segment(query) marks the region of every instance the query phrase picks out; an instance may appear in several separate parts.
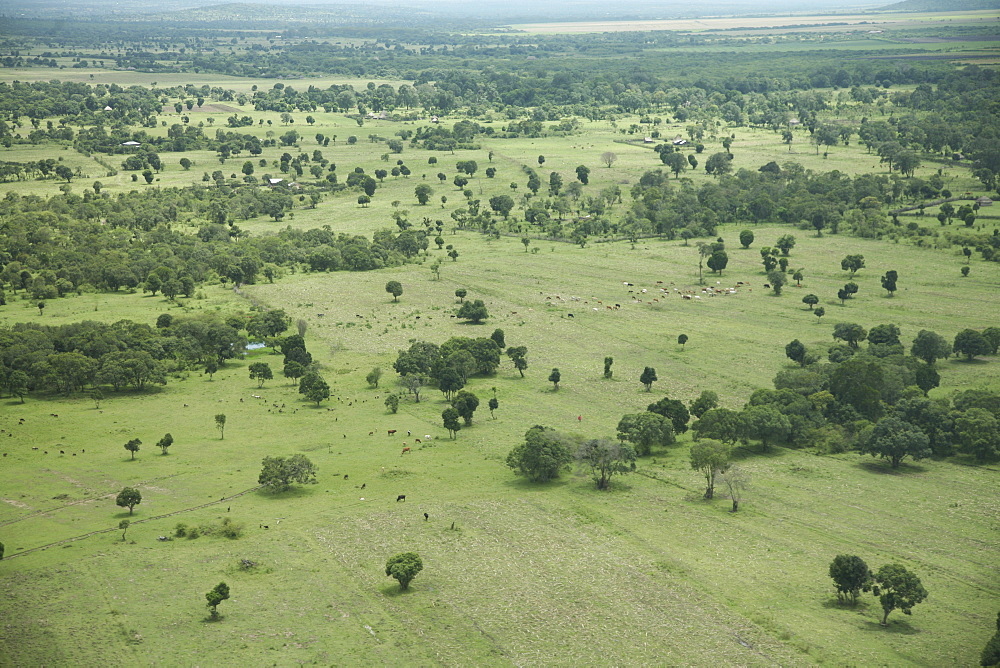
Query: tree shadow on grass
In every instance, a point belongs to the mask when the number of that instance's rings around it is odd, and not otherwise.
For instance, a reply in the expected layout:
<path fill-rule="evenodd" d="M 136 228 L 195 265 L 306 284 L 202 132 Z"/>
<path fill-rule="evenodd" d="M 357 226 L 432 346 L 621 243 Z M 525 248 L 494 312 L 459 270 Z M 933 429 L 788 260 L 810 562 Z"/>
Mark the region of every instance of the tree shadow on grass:
<path fill-rule="evenodd" d="M 416 588 L 411 584 L 408 589 L 402 589 L 396 580 L 392 580 L 392 583 L 379 587 L 380 591 L 384 596 L 393 598 L 408 595 Z"/>
<path fill-rule="evenodd" d="M 834 597 L 823 602 L 822 606 L 827 609 L 836 610 L 841 610 L 845 612 L 858 613 L 867 613 L 870 607 L 869 603 L 863 599 L 859 599 L 856 604 L 845 603 Z"/>
<path fill-rule="evenodd" d="M 570 481 L 564 478 L 559 478 L 543 482 L 533 482 L 522 476 L 518 476 L 503 482 L 504 485 L 513 490 L 524 493 L 532 493 L 539 492 L 548 493 L 553 490 L 565 487 Z"/>
<path fill-rule="evenodd" d="M 778 447 L 773 445 L 769 446 L 767 450 L 762 451 L 759 445 L 756 446 L 740 446 L 734 447 L 731 451 L 731 462 L 739 462 L 750 458 L 757 459 L 765 458 L 768 459 L 775 459 L 787 455 L 787 449 L 783 447 Z"/>
<path fill-rule="evenodd" d="M 271 491 L 265 487 L 257 491 L 258 497 L 267 499 L 284 500 L 302 498 L 308 496 L 313 492 L 304 485 L 293 485 L 289 488 L 280 492 Z"/>
<path fill-rule="evenodd" d="M 870 473 L 890 475 L 906 475 L 923 473 L 927 471 L 926 467 L 915 464 L 903 462 L 896 468 L 892 468 L 888 462 L 871 460 L 862 460 L 855 465 Z"/>
<path fill-rule="evenodd" d="M 865 623 L 865 629 L 872 632 L 887 633 L 897 635 L 913 635 L 922 633 L 921 629 L 915 628 L 905 619 L 901 619 L 902 615 L 895 617 L 898 611 L 890 616 L 887 626 L 882 626 L 877 618 Z M 882 617 L 880 613 L 879 619 Z"/>

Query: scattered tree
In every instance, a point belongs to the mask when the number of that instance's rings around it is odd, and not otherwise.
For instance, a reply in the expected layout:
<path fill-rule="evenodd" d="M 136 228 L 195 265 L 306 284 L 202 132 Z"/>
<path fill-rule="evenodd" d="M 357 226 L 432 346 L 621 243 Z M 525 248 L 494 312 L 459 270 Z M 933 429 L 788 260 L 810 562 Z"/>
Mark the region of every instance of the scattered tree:
<path fill-rule="evenodd" d="M 833 579 L 839 601 L 844 602 L 849 599 L 852 605 L 856 604 L 858 598 L 861 592 L 870 592 L 873 582 L 873 575 L 866 563 L 860 557 L 853 555 L 837 555 L 831 563 L 829 569 L 829 576 Z"/>
<path fill-rule="evenodd" d="M 207 605 L 210 609 L 210 617 L 214 620 L 219 619 L 220 616 L 217 610 L 217 606 L 224 601 L 230 599 L 230 588 L 226 583 L 221 582 L 206 594 Z"/>
<path fill-rule="evenodd" d="M 141 440 L 137 439 L 132 439 L 124 444 L 124 448 L 131 453 L 131 459 L 134 460 L 135 454 L 140 448 Z"/>
<path fill-rule="evenodd" d="M 377 389 L 381 378 L 383 373 L 381 367 L 375 367 L 366 375 L 366 381 L 370 387 Z"/>
<path fill-rule="evenodd" d="M 220 434 L 220 440 L 224 440 L 224 432 L 226 424 L 227 419 L 225 414 L 216 414 L 214 418 L 215 426 L 219 430 Z"/>
<path fill-rule="evenodd" d="M 589 468 L 599 490 L 607 489 L 610 485 L 611 477 L 616 474 L 625 474 L 635 470 L 636 453 L 632 446 L 623 442 L 617 442 L 606 439 L 592 439 L 586 441 L 578 448 L 576 456 L 581 465 Z"/>
<path fill-rule="evenodd" d="M 613 357 L 609 356 L 604 358 L 604 369 L 603 376 L 607 379 L 611 379 L 613 375 L 612 366 L 614 362 Z"/>
<path fill-rule="evenodd" d="M 464 303 L 464 298 L 468 295 L 467 290 L 463 288 L 460 288 L 455 290 L 455 296 L 460 299 L 460 303 Z"/>
<path fill-rule="evenodd" d="M 518 370 L 522 379 L 524 376 L 524 372 L 528 367 L 528 363 L 526 358 L 527 350 L 526 346 L 519 346 L 515 347 L 508 347 L 506 353 L 513 363 L 516 370 Z"/>
<path fill-rule="evenodd" d="M 767 277 L 772 290 L 775 295 L 780 295 L 783 287 L 786 283 L 786 277 L 784 272 L 779 270 L 772 270 L 767 273 Z"/>
<path fill-rule="evenodd" d="M 394 281 L 388 281 L 385 286 L 385 291 L 393 296 L 393 301 L 396 302 L 398 301 L 398 297 L 403 294 L 403 289 L 401 283 L 393 280 Z"/>
<path fill-rule="evenodd" d="M 118 494 L 116 498 L 116 504 L 120 507 L 127 507 L 129 510 L 129 514 L 131 515 L 135 506 L 140 504 L 142 499 L 141 493 L 137 489 L 130 487 L 124 487 Z"/>
<path fill-rule="evenodd" d="M 803 297 L 802 302 L 808 305 L 811 311 L 815 305 L 819 303 L 819 299 L 817 295 L 813 294 L 809 294 Z"/>
<path fill-rule="evenodd" d="M 980 666 L 995 666 L 1000 665 L 1000 614 L 997 615 L 997 631 L 987 643 L 982 652 L 980 662 Z M 2 559 L 2 544 L 0 544 L 0 559 Z"/>
<path fill-rule="evenodd" d="M 122 541 L 125 542 L 126 538 L 127 531 L 130 525 L 130 520 L 126 519 L 122 519 L 119 523 L 118 528 L 123 530 Z"/>
<path fill-rule="evenodd" d="M 605 164 L 610 169 L 614 163 L 617 159 L 617 155 L 613 152 L 607 151 L 601 154 L 601 162 Z"/>
<path fill-rule="evenodd" d="M 460 415 L 458 411 L 452 407 L 447 407 L 442 413 L 443 426 L 449 433 L 450 437 L 454 440 L 457 436 L 458 431 L 462 428 L 461 422 L 459 421 Z"/>
<path fill-rule="evenodd" d="M 640 377 L 640 381 L 645 387 L 647 392 L 651 392 L 652 383 L 658 380 L 655 368 L 651 367 L 645 367 Z"/>
<path fill-rule="evenodd" d="M 701 439 L 692 445 L 690 453 L 690 463 L 692 468 L 702 473 L 706 480 L 707 484 L 704 499 L 712 499 L 714 495 L 715 480 L 717 475 L 728 468 L 730 456 L 730 449 L 728 445 L 713 439 Z"/>
<path fill-rule="evenodd" d="M 265 362 L 256 362 L 249 365 L 249 377 L 253 380 L 257 380 L 259 388 L 263 386 L 264 382 L 273 378 L 273 374 L 269 365 Z"/>
<path fill-rule="evenodd" d="M 507 466 L 534 482 L 546 482 L 559 476 L 560 472 L 573 461 L 573 453 L 566 438 L 552 429 L 536 425 L 527 430 L 524 442 L 513 449 L 508 455 L 506 461 Z"/>
<path fill-rule="evenodd" d="M 159 448 L 160 447 L 163 455 L 168 455 L 168 449 L 173 443 L 174 439 L 170 433 L 166 433 L 156 444 Z"/>
<path fill-rule="evenodd" d="M 755 238 L 754 234 L 752 230 L 747 229 L 741 231 L 739 236 L 739 240 L 744 249 L 748 249 L 753 242 Z"/>
<path fill-rule="evenodd" d="M 720 473 L 719 478 L 725 486 L 729 493 L 732 504 L 731 512 L 738 512 L 739 505 L 749 485 L 750 479 L 748 473 L 738 466 L 730 466 L 728 469 Z"/>
<path fill-rule="evenodd" d="M 561 375 L 558 368 L 553 368 L 548 378 L 548 381 L 553 383 L 554 387 L 554 391 L 559 389 L 559 383 L 561 379 Z"/>
<path fill-rule="evenodd" d="M 386 398 L 384 403 L 386 407 L 392 414 L 396 414 L 398 410 L 399 402 L 399 396 L 395 394 L 389 394 Z"/>
<path fill-rule="evenodd" d="M 887 626 L 888 615 L 894 610 L 898 609 L 909 616 L 913 607 L 926 599 L 928 594 L 917 576 L 909 571 L 902 565 L 893 563 L 882 566 L 874 575 L 875 584 L 872 588 L 872 593 L 879 598 L 884 614 L 881 622 L 881 626 Z"/>
<path fill-rule="evenodd" d="M 258 483 L 272 492 L 280 492 L 289 489 L 293 483 L 308 484 L 316 484 L 317 467 L 307 458 L 300 453 L 286 457 L 281 456 L 275 457 L 265 456 L 262 461 L 262 469 L 258 479 Z"/>
<path fill-rule="evenodd" d="M 851 255 L 847 255 L 842 261 L 841 264 L 842 270 L 850 272 L 852 278 L 856 272 L 865 266 L 864 256 L 859 254 L 855 254 Z"/>
<path fill-rule="evenodd" d="M 410 583 L 422 569 L 423 565 L 419 556 L 413 552 L 407 552 L 398 554 L 390 558 L 387 562 L 385 570 L 385 574 L 397 580 L 402 590 L 408 589 Z"/>
<path fill-rule="evenodd" d="M 672 444 L 676 441 L 671 419 L 648 411 L 641 413 L 623 415 L 617 426 L 617 436 L 621 441 L 631 443 L 636 452 L 637 456 L 646 456 L 650 454 L 654 446 L 663 447 Z"/>
<path fill-rule="evenodd" d="M 308 401 L 316 402 L 317 407 L 324 400 L 328 399 L 330 395 L 330 386 L 316 371 L 312 371 L 305 374 L 300 381 L 299 386 L 299 393 L 304 395 Z"/>
<path fill-rule="evenodd" d="M 881 278 L 881 285 L 883 289 L 886 289 L 890 297 L 894 296 L 894 293 L 897 289 L 898 273 L 894 270 L 889 270 Z"/>
<path fill-rule="evenodd" d="M 489 317 L 486 306 L 482 300 L 478 299 L 463 303 L 456 315 L 458 318 L 468 320 L 474 324 L 478 324 Z"/>

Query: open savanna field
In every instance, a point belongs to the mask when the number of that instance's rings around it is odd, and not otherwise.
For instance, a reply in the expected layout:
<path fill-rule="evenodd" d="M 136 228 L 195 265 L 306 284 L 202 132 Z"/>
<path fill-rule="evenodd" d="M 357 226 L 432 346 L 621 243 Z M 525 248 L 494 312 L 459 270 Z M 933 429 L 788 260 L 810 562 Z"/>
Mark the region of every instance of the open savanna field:
<path fill-rule="evenodd" d="M 697 289 L 697 252 L 679 242 L 609 243 L 581 247 L 534 241 L 538 253 L 526 252 L 518 239 L 484 240 L 468 232 L 446 236 L 462 253 L 434 281 L 425 264 L 367 273 L 295 274 L 273 285 L 246 286 L 247 295 L 308 322 L 307 342 L 331 385 L 331 400 L 316 408 L 282 378 L 257 387 L 245 370 L 250 361 L 281 362 L 265 348 L 226 366 L 211 379 L 193 372 L 143 396 L 111 395 L 99 408 L 84 397 L 4 399 L 0 418 L 2 459 L 0 530 L 9 558 L 1 563 L 6 664 L 295 664 L 737 664 L 972 665 L 990 631 L 998 594 L 996 467 L 927 460 L 893 471 L 872 458 L 776 448 L 761 456 L 754 447 L 738 455 L 753 481 L 739 513 L 732 515 L 726 498 L 702 501 L 703 481 L 687 464 L 689 437 L 640 461 L 638 471 L 599 493 L 587 474 L 573 473 L 547 486 L 521 482 L 502 462 L 530 425 L 540 424 L 585 437 L 613 436 L 618 419 L 665 395 L 689 401 L 708 388 L 734 409 L 785 365 L 783 344 L 794 338 L 823 351 L 835 322 L 897 323 L 907 344 L 921 327 L 951 336 L 960 328 L 990 326 L 999 310 L 996 264 L 976 262 L 968 279 L 959 277 L 961 255 L 833 235 L 818 238 L 800 231 L 791 263 L 805 268 L 806 281 L 777 298 L 763 289 L 757 248 L 789 230 L 757 227 L 754 248 L 739 251 L 736 228 L 723 228 L 731 259 L 721 285 L 751 284 L 736 295 L 687 301 L 658 288 Z M 467 389 L 501 403 L 493 420 L 483 405 L 471 426 L 450 441 L 441 426 L 442 395 L 429 389 L 391 416 L 382 404 L 393 385 L 394 353 L 416 339 L 439 343 L 452 336 L 485 336 L 500 326 L 509 345 L 527 345 L 529 367 L 523 380 L 506 361 L 494 377 L 475 379 Z M 897 560 L 918 573 L 931 596 L 907 618 L 895 613 L 887 630 L 878 626 L 879 606 L 869 595 L 855 610 L 837 605 L 826 570 L 834 554 L 856 553 L 874 566 Z M 54 300 L 41 316 L 27 305 L 4 309 L 2 321 L 154 320 L 160 312 L 246 308 L 231 292 L 211 286 L 203 298 L 176 306 L 159 297 L 94 295 Z M 319 466 L 319 484 L 276 495 L 253 492 L 262 457 L 302 452 Z M 943 360 L 941 392 L 1000 384 L 994 358 L 973 364 Z M 125 542 L 115 530 L 18 556 L 21 551 L 117 526 L 129 514 L 114 506 L 114 493 L 127 484 L 143 492 Z M 406 594 L 383 574 L 386 557 L 408 549 L 419 552 L 426 566 Z M 239 540 L 208 536 L 161 541 L 177 524 L 216 525 L 226 516 L 247 527 Z M 847 278 L 838 261 L 848 252 L 866 255 L 858 296 L 843 307 L 831 296 Z M 486 302 L 491 316 L 482 326 L 464 325 L 452 318 L 459 286 Z M 219 623 L 205 622 L 204 593 L 222 579 L 233 589 Z M 878 286 L 878 275 L 891 267 L 900 272 L 900 291 L 891 299 Z M 806 291 L 820 295 L 828 314 L 820 322 L 799 301 Z M 661 380 L 646 394 L 637 378 L 643 366 L 655 366 Z M 405 289 L 397 304 L 383 290 L 386 280 L 399 280 Z M 167 457 L 152 445 L 168 430 L 176 441 Z M 388 371 L 376 390 L 363 378 L 374 365 Z M 133 462 L 121 445 L 132 437 L 145 443 Z M 615 356 L 613 380 L 602 379 L 603 357 Z M 563 372 L 558 392 L 545 380 L 552 366 Z M 228 416 L 224 440 L 213 426 L 218 412 Z M 241 558 L 259 564 L 249 572 L 239 568 Z"/>
<path fill-rule="evenodd" d="M 558 666 L 973 666 L 994 630 L 1000 595 L 1000 466 L 964 455 L 905 462 L 895 470 L 885 461 L 808 442 L 799 448 L 753 443 L 734 448 L 734 460 L 751 480 L 736 513 L 723 484 L 705 501 L 705 478 L 690 466 L 691 432 L 639 459 L 635 470 L 599 492 L 590 471 L 573 467 L 548 484 L 529 483 L 506 466 L 507 455 L 536 424 L 578 439 L 615 438 L 619 420 L 667 396 L 688 404 L 707 389 L 734 411 L 793 364 L 784 349 L 795 338 L 826 361 L 835 323 L 896 324 L 906 350 L 920 330 L 934 330 L 950 343 L 960 330 L 1000 326 L 1000 263 L 966 256 L 946 236 L 964 228 L 959 218 L 939 226 L 936 202 L 881 229 L 899 241 L 867 239 L 771 223 L 755 227 L 750 249 L 738 243 L 744 225 L 720 225 L 711 238 L 626 240 L 634 187 L 646 171 L 666 168 L 652 147 L 680 136 L 698 164 L 669 179 L 672 188 L 715 182 L 704 166 L 729 138 L 733 172 L 792 162 L 816 173 L 897 175 L 857 138 L 861 119 L 888 122 L 932 112 L 895 105 L 891 96 L 919 85 L 884 81 L 889 97 L 863 104 L 847 88 L 815 88 L 819 123 L 854 128 L 848 144 L 816 147 L 794 104 L 781 102 L 791 143 L 774 130 L 732 125 L 658 95 L 640 116 L 602 105 L 524 106 L 468 98 L 438 119 L 446 129 L 465 119 L 491 130 L 474 136 L 475 150 L 429 151 L 404 141 L 402 153 L 390 153 L 387 142 L 432 123 L 430 107 L 415 121 L 356 118 L 318 108 L 285 116 L 209 93 L 204 106 L 176 113 L 173 106 L 201 93 L 157 100 L 156 122 L 134 130 L 160 139 L 183 124 L 277 141 L 259 156 L 161 150 L 152 183 L 121 166 L 127 155 L 85 154 L 69 145 L 20 143 L 34 129 L 62 119 L 19 117 L 18 140 L 0 150 L 0 161 L 25 164 L 53 157 L 77 175 L 0 183 L 0 196 L 92 196 L 96 185 L 112 198 L 136 190 L 215 188 L 214 171 L 223 173 L 216 200 L 199 191 L 167 227 L 191 235 L 220 218 L 211 203 L 234 203 L 223 218 L 237 229 L 212 248 L 194 297 L 170 299 L 138 289 L 103 292 L 85 284 L 39 306 L 26 289 L 8 287 L 0 326 L 131 320 L 152 326 L 160 315 L 245 315 L 253 309 L 284 309 L 293 333 L 298 327 L 332 394 L 317 406 L 282 374 L 282 355 L 260 346 L 209 375 L 191 363 L 144 391 L 52 393 L 0 396 L 0 667 L 117 665 Z M 927 43 L 894 39 L 893 30 L 996 25 L 996 11 L 943 14 L 865 14 L 516 26 L 532 34 L 679 29 L 713 37 L 692 47 L 708 69 L 766 53 L 809 61 L 812 51 L 843 50 L 843 61 L 906 49 L 928 58 L 996 55 L 999 43 L 983 38 Z M 364 272 L 310 272 L 302 255 L 267 262 L 278 278 L 232 289 L 213 263 L 228 249 L 288 227 L 371 237 L 382 230 L 399 231 L 394 216 L 429 234 L 429 247 L 399 266 Z M 236 91 L 417 84 L 452 74 L 440 41 L 430 40 L 441 70 L 384 62 L 381 79 L 329 75 L 251 79 L 204 71 L 161 73 L 73 67 L 81 57 L 97 58 L 105 44 L 58 54 L 63 68 L 6 68 L 5 79 L 167 87 L 206 85 Z M 441 344 L 453 337 L 488 337 L 499 327 L 508 345 L 528 348 L 523 378 L 505 354 L 495 375 L 471 378 L 466 388 L 481 400 L 472 423 L 451 439 L 442 423 L 445 396 L 433 386 L 407 395 L 392 367 L 399 351 L 418 341 Z M 917 575 L 930 595 L 907 616 L 893 611 L 885 628 L 878 599 L 865 593 L 856 607 L 839 604 L 828 570 L 834 556 L 859 555 L 873 570 L 896 561 Z M 583 164 L 590 180 L 555 219 L 582 220 L 590 201 L 615 188 L 603 215 L 618 230 L 577 244 L 556 241 L 525 221 L 527 205 L 548 199 L 551 172 L 561 176 L 565 194 Z M 954 147 L 921 155 L 912 177 L 939 182 L 964 204 L 996 192 L 974 177 L 972 159 L 951 159 Z M 940 359 L 934 399 L 971 389 L 1000 390 L 1000 356 Z M 271 494 L 257 488 L 264 456 L 306 455 L 318 468 L 318 483 Z M 275 220 L 234 209 L 266 176 L 286 178 L 292 206 Z M 369 175 L 404 164 L 410 176 L 386 176 L 365 206 L 356 187 L 336 191 L 309 170 L 322 160 L 332 162 L 341 185 L 357 167 Z M 491 196 L 511 195 L 516 206 L 491 237 L 457 225 L 473 199 L 487 212 Z M 796 237 L 783 294 L 768 290 L 759 250 L 789 233 Z M 560 53 L 497 55 L 504 68 L 575 73 Z M 424 567 L 407 592 L 385 574 L 386 559 L 407 550 L 420 554 Z M 700 280 L 698 242 L 724 241 L 729 266 Z M 484 302 L 490 316 L 479 326 L 458 320 L 458 289 Z M 119 235 L 132 250 L 165 231 L 138 223 Z M 970 234 L 996 232 L 999 205 L 982 206 Z M 499 138 L 517 121 L 539 118 L 542 137 Z M 209 620 L 205 594 L 223 580 L 232 591 Z M 131 514 L 114 500 L 125 485 L 139 489 L 143 499 Z M 309 156 L 302 175 L 279 170 L 284 154 Z M 479 164 L 464 188 L 454 185 L 460 160 Z M 401 31 L 379 36 L 387 51 L 418 35 Z M 848 254 L 863 254 L 866 266 L 853 276 L 840 267 Z M 268 362 L 275 376 L 259 386 L 247 367 Z M 580 49 L 579 74 L 605 57 Z M 898 291 L 889 297 L 879 278 L 898 271 Z M 534 199 L 525 198 L 529 169 L 543 184 Z M 414 188 L 425 183 L 434 190 L 427 205 L 418 204 Z M 850 280 L 860 291 L 843 304 L 836 293 Z M 243 528 L 238 539 L 219 535 L 224 520 Z M 659 376 L 648 393 L 639 379 L 645 366 Z M 882 209 L 918 206 L 908 192 Z M 39 57 L 53 47 L 39 41 L 23 53 Z M 314 39 L 305 32 L 278 46 L 299 46 Z M 167 456 L 155 444 L 166 432 L 174 438 Z M 232 115 L 252 117 L 251 126 L 228 127 Z M 822 319 L 801 301 L 817 294 Z M 390 280 L 403 285 L 397 302 L 385 289 Z M 396 414 L 384 404 L 390 392 L 401 396 Z M 365 380 L 374 367 L 384 372 L 376 388 Z M 264 32 L 244 47 L 272 45 Z M 293 129 L 300 139 L 284 147 L 280 137 Z M 911 222 L 930 233 L 906 238 Z M 140 438 L 134 460 L 122 445 Z M 325 71 L 300 61 L 301 73 Z M 360 47 L 376 38 L 343 39 Z M 558 389 L 546 379 L 559 368 Z M 602 375 L 610 355 L 614 377 Z"/>

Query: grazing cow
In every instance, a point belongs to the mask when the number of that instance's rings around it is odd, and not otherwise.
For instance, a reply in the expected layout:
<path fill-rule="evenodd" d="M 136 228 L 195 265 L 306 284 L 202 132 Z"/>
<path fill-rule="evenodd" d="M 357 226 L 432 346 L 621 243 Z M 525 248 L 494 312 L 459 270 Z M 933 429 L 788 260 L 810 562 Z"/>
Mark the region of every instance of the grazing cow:
<path fill-rule="evenodd" d="M 366 488 L 366 483 L 363 483 L 361 487 L 359 488 L 363 490 Z"/>
<path fill-rule="evenodd" d="M 573 318 L 575 317 L 573 313 L 568 313 L 570 314 L 567 314 L 569 318 Z"/>
<path fill-rule="evenodd" d="M 423 513 L 425 520 L 425 521 L 429 520 L 429 514 L 425 512 L 426 513 Z"/>
<path fill-rule="evenodd" d="M 346 474 L 344 476 L 344 480 L 347 480 L 349 476 L 350 475 Z"/>
<path fill-rule="evenodd" d="M 769 284 L 765 284 L 762 286 L 766 289 L 770 289 L 771 287 L 771 285 Z"/>
<path fill-rule="evenodd" d="M 66 453 L 62 450 L 60 450 L 60 454 L 63 455 Z"/>
<path fill-rule="evenodd" d="M 390 429 L 392 430 L 387 430 L 387 434 L 390 436 L 394 435 L 395 434 L 397 430 L 395 429 Z"/>
<path fill-rule="evenodd" d="M 420 443 L 422 442 L 421 439 L 417 438 L 415 439 L 414 439 L 416 443 Z"/>
<path fill-rule="evenodd" d="M 374 433 L 374 431 L 370 431 L 369 434 L 369 436 L 372 436 Z"/>
<path fill-rule="evenodd" d="M 401 452 L 401 456 L 412 451 L 410 447 L 404 447 Z"/>
<path fill-rule="evenodd" d="M 396 500 L 397 502 L 402 501 L 406 502 L 405 501 L 406 497 L 405 493 L 404 495 L 398 495 Z"/>

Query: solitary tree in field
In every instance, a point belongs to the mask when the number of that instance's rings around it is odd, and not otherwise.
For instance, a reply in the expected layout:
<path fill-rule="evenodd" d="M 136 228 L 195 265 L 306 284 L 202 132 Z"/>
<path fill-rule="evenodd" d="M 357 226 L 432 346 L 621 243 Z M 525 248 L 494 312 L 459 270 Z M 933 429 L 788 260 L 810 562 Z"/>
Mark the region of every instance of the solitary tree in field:
<path fill-rule="evenodd" d="M 264 382 L 273 378 L 273 373 L 269 365 L 265 362 L 254 362 L 249 367 L 249 377 L 253 380 L 257 380 L 259 388 L 263 386 Z"/>
<path fill-rule="evenodd" d="M 216 427 L 220 432 L 220 439 L 224 441 L 224 432 L 226 424 L 227 419 L 225 414 L 217 414 L 214 419 Z"/>
<path fill-rule="evenodd" d="M 399 396 L 395 394 L 389 394 L 386 398 L 384 403 L 386 407 L 392 414 L 396 414 L 398 410 L 399 402 Z"/>
<path fill-rule="evenodd" d="M 216 620 L 220 618 L 217 607 L 220 603 L 230 598 L 230 589 L 226 583 L 221 582 L 206 594 L 207 605 L 210 609 L 210 615 L 211 619 Z"/>
<path fill-rule="evenodd" d="M 524 372 L 528 367 L 528 363 L 526 358 L 527 352 L 527 348 L 524 346 L 511 346 L 513 347 L 508 347 L 506 353 L 513 363 L 516 370 L 518 370 L 522 379 L 524 376 Z"/>
<path fill-rule="evenodd" d="M 123 530 L 122 541 L 125 542 L 126 538 L 127 531 L 130 525 L 130 521 L 128 519 L 124 519 L 119 522 L 118 528 Z"/>
<path fill-rule="evenodd" d="M 140 504 L 142 499 L 141 494 L 137 489 L 129 487 L 124 487 L 118 494 L 116 498 L 116 504 L 120 507 L 128 507 L 130 515 L 131 515 L 135 506 Z"/>
<path fill-rule="evenodd" d="M 423 568 L 422 560 L 415 552 L 407 552 L 398 554 L 390 558 L 387 562 L 385 570 L 386 576 L 392 577 L 398 581 L 402 590 L 408 589 L 410 583 Z"/>
<path fill-rule="evenodd" d="M 752 230 L 747 229 L 740 232 L 739 240 L 744 249 L 748 249 L 755 239 L 754 234 Z"/>
<path fill-rule="evenodd" d="M 468 295 L 467 290 L 463 288 L 460 288 L 455 290 L 455 296 L 460 299 L 460 303 L 464 303 L 464 298 Z"/>
<path fill-rule="evenodd" d="M 650 392 L 652 384 L 658 379 L 655 369 L 652 367 L 645 367 L 640 377 L 640 381 L 645 387 L 647 392 Z"/>
<path fill-rule="evenodd" d="M 841 261 L 841 266 L 844 271 L 850 271 L 851 276 L 852 278 L 857 271 L 865 266 L 864 256 L 859 254 L 854 254 L 852 255 L 848 255 Z"/>
<path fill-rule="evenodd" d="M 489 411 L 490 409 L 491 419 L 496 419 L 494 412 L 499 406 L 499 402 L 495 396 L 489 399 L 488 404 Z"/>
<path fill-rule="evenodd" d="M 884 290 L 886 289 L 890 297 L 894 296 L 894 293 L 897 289 L 898 274 L 894 269 L 886 272 L 881 278 L 881 284 Z"/>
<path fill-rule="evenodd" d="M 469 320 L 474 324 L 478 324 L 489 317 L 486 306 L 482 300 L 477 299 L 469 302 L 464 302 L 455 316 L 461 319 Z"/>
<path fill-rule="evenodd" d="M 604 358 L 604 370 L 603 374 L 605 379 L 611 379 L 613 375 L 612 366 L 614 361 L 613 357 L 609 356 Z"/>
<path fill-rule="evenodd" d="M 257 482 L 271 491 L 278 492 L 288 489 L 293 483 L 308 484 L 313 484 L 317 482 L 316 476 L 317 468 L 308 458 L 301 454 L 296 454 L 289 457 L 264 457 L 262 461 L 262 469 Z"/>
<path fill-rule="evenodd" d="M 554 387 L 554 391 L 559 389 L 559 383 L 561 379 L 561 375 L 558 368 L 553 368 L 548 378 L 548 381 L 553 383 Z"/>
<path fill-rule="evenodd" d="M 802 302 L 808 305 L 811 311 L 815 305 L 819 303 L 819 299 L 817 295 L 813 294 L 809 294 L 803 297 Z"/>
<path fill-rule="evenodd" d="M 403 294 L 403 289 L 401 283 L 397 281 L 388 281 L 385 286 L 385 291 L 393 296 L 394 302 L 398 301 L 398 297 Z"/>
<path fill-rule="evenodd" d="M 170 433 L 166 433 L 157 443 L 157 446 L 161 448 L 162 454 L 164 455 L 168 454 L 168 449 L 173 443 L 173 438 Z"/>
<path fill-rule="evenodd" d="M 817 318 L 822 318 L 825 314 L 825 308 L 823 307 L 818 307 L 813 311 Z"/>
<path fill-rule="evenodd" d="M 866 592 L 871 591 L 873 575 L 866 563 L 860 557 L 853 555 L 837 555 L 829 566 L 829 576 L 833 579 L 839 600 L 843 602 L 850 600 L 852 605 L 856 604 L 858 597 L 862 591 Z"/>
<path fill-rule="evenodd" d="M 913 607 L 927 598 L 927 592 L 916 575 L 910 572 L 903 566 L 899 564 L 885 564 L 874 575 L 875 584 L 872 588 L 873 594 L 878 597 L 883 609 L 884 614 L 881 622 L 881 626 L 887 626 L 888 615 L 895 609 L 900 609 L 905 615 L 910 615 Z"/>
<path fill-rule="evenodd" d="M 610 169 L 616 160 L 617 161 L 618 156 L 613 152 L 607 151 L 601 154 L 601 162 L 605 164 Z"/>
<path fill-rule="evenodd" d="M 775 295 L 780 295 L 783 287 L 786 282 L 786 277 L 784 272 L 777 270 L 772 270 L 767 273 L 767 277 L 772 290 Z"/>
<path fill-rule="evenodd" d="M 141 444 L 141 440 L 137 439 L 132 439 L 125 444 L 124 443 L 124 448 L 131 453 L 131 459 L 135 460 L 134 459 L 135 454 L 140 448 Z"/>
<path fill-rule="evenodd" d="M 373 388 L 377 389 L 383 372 L 380 367 L 374 367 L 369 373 L 366 377 L 366 382 Z"/>

